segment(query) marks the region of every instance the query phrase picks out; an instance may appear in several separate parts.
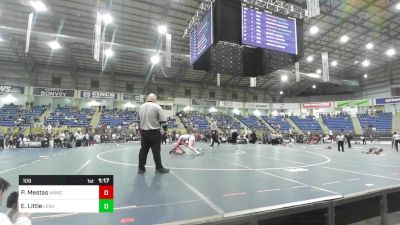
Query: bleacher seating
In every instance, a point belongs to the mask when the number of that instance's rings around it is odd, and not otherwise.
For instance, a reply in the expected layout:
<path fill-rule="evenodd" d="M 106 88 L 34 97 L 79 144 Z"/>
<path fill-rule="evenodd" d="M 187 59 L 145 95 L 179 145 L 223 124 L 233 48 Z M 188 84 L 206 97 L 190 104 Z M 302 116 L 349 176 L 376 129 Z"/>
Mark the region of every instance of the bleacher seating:
<path fill-rule="evenodd" d="M 330 115 L 324 116 L 322 118 L 327 127 L 331 130 L 336 133 L 341 132 L 354 132 L 354 127 L 350 116 L 346 114 L 339 114 L 339 115 L 335 117 L 331 117 Z"/>
<path fill-rule="evenodd" d="M 322 129 L 319 124 L 315 119 L 314 117 L 308 116 L 304 118 L 300 118 L 297 116 L 291 116 L 292 121 L 299 127 L 299 129 L 303 131 L 304 132 L 322 132 Z"/>
<path fill-rule="evenodd" d="M 288 131 L 291 127 L 289 123 L 287 122 L 283 116 L 267 117 L 269 116 L 261 116 L 262 119 L 266 122 L 272 127 L 275 129 L 276 129 L 284 131 Z"/>
<path fill-rule="evenodd" d="M 105 109 L 105 111 L 104 109 L 100 118 L 100 125 L 104 125 L 112 127 L 119 127 L 117 126 L 125 127 L 131 124 L 132 124 L 136 123 L 137 117 L 137 113 L 136 111 L 128 110 L 117 110 L 117 111 Z"/>
<path fill-rule="evenodd" d="M 239 122 L 230 116 L 225 114 L 221 115 L 211 115 L 211 118 L 217 121 L 218 127 L 225 130 L 226 129 L 240 129 L 240 122 Z"/>
<path fill-rule="evenodd" d="M 168 119 L 167 117 L 167 128 L 170 129 L 178 128 L 179 127 L 177 123 L 176 124 L 176 119 L 174 118 L 169 117 Z"/>
<path fill-rule="evenodd" d="M 189 114 L 182 112 L 178 114 L 180 115 L 180 117 L 186 128 L 192 128 L 197 131 L 208 132 L 210 129 L 208 121 L 205 115 L 201 113 L 193 112 L 192 112 Z"/>
<path fill-rule="evenodd" d="M 363 131 L 367 130 L 369 128 L 376 128 L 376 132 L 379 133 L 386 134 L 390 134 L 392 131 L 392 117 L 393 119 L 392 113 L 379 113 L 381 114 L 374 115 L 362 114 L 358 114 L 357 116 L 363 129 Z"/>
<path fill-rule="evenodd" d="M 77 110 L 72 110 L 68 107 L 60 107 L 53 111 L 49 117 L 45 122 L 45 125 L 51 124 L 54 127 L 56 127 L 64 125 L 68 127 L 85 127 L 89 126 L 94 112 L 92 109 L 84 108 L 80 110 L 76 111 Z"/>
<path fill-rule="evenodd" d="M 0 126 L 10 127 L 19 126 L 30 126 L 31 122 L 36 122 L 34 121 L 39 119 L 39 118 L 43 113 L 46 109 L 46 107 L 44 106 L 35 106 L 30 110 L 25 109 L 20 105 L 15 105 L 11 104 L 9 105 L 5 105 L 1 108 L 0 109 Z"/>
<path fill-rule="evenodd" d="M 245 117 L 240 115 L 236 117 L 249 128 L 251 129 L 258 130 L 266 130 L 268 129 L 266 125 L 256 117 L 255 116 L 251 116 Z"/>

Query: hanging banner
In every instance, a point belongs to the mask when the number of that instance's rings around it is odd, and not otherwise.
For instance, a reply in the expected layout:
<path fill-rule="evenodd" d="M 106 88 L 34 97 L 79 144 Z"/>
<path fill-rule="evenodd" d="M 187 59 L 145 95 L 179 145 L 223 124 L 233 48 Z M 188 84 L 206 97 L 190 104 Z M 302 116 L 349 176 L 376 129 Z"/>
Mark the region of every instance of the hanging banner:
<path fill-rule="evenodd" d="M 352 100 L 336 101 L 335 104 L 337 108 L 354 107 L 368 107 L 370 104 L 370 100 L 368 99 L 359 99 L 355 100 Z"/>
<path fill-rule="evenodd" d="M 393 104 L 397 104 L 400 103 L 400 97 L 393 97 L 389 98 L 379 98 L 375 99 L 375 105 Z"/>
<path fill-rule="evenodd" d="M 303 108 L 309 109 L 320 108 L 331 108 L 332 106 L 332 102 L 311 102 L 307 103 L 303 103 Z"/>
<path fill-rule="evenodd" d="M 324 82 L 328 82 L 330 81 L 329 68 L 329 63 L 328 52 L 324 52 L 323 54 L 322 52 L 322 70 L 323 80 Z"/>
<path fill-rule="evenodd" d="M 166 36 L 166 44 L 165 61 L 166 67 L 169 68 L 171 67 L 171 34 L 167 33 Z"/>
<path fill-rule="evenodd" d="M 295 65 L 295 74 L 296 82 L 300 82 L 300 73 L 299 66 L 299 62 L 296 62 Z"/>
<path fill-rule="evenodd" d="M 97 61 L 101 60 L 100 59 L 100 51 L 101 45 L 100 41 L 101 35 L 102 15 L 98 12 L 97 13 L 96 23 L 95 26 L 94 43 L 94 59 Z"/>
<path fill-rule="evenodd" d="M 244 106 L 243 102 L 239 102 L 223 101 L 219 101 L 219 107 L 235 108 L 243 108 Z"/>
<path fill-rule="evenodd" d="M 0 94 L 4 94 L 8 93 L 13 94 L 11 93 L 20 94 L 24 94 L 25 90 L 25 87 L 23 86 L 6 85 L 0 85 Z"/>
<path fill-rule="evenodd" d="M 72 89 L 52 88 L 48 88 L 34 87 L 33 90 L 33 95 L 40 96 L 60 97 L 74 97 L 74 95 L 75 91 Z"/>
<path fill-rule="evenodd" d="M 246 108 L 261 109 L 268 109 L 270 108 L 270 104 L 268 103 L 256 103 L 246 102 L 248 103 L 244 103 L 244 107 Z"/>
<path fill-rule="evenodd" d="M 219 88 L 220 84 L 220 75 L 218 72 L 217 77 L 217 85 Z"/>
<path fill-rule="evenodd" d="M 110 92 L 94 91 L 80 91 L 80 97 L 83 98 L 91 98 L 102 99 L 106 99 L 117 100 L 117 93 Z"/>
<path fill-rule="evenodd" d="M 306 1 L 307 5 L 307 9 L 308 17 L 310 18 L 320 15 L 320 11 L 319 0 L 308 0 Z"/>
<path fill-rule="evenodd" d="M 33 14 L 34 16 L 33 12 L 29 14 L 28 24 L 27 33 L 26 40 L 26 44 L 25 53 L 28 53 L 29 52 L 30 42 L 31 30 L 32 30 Z"/>
<path fill-rule="evenodd" d="M 192 99 L 192 106 L 209 106 L 216 107 L 217 105 L 217 101 L 215 100 L 199 99 Z"/>
<path fill-rule="evenodd" d="M 122 100 L 125 101 L 129 101 L 142 102 L 143 100 L 143 96 L 136 94 L 123 94 L 123 96 Z"/>
<path fill-rule="evenodd" d="M 256 87 L 256 77 L 250 77 L 250 87 Z"/>

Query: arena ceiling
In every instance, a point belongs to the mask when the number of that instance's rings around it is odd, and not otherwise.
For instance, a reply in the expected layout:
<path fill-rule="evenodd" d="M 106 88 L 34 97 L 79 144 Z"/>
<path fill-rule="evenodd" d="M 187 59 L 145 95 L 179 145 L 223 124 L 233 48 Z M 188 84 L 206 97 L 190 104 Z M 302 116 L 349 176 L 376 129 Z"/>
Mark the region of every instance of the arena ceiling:
<path fill-rule="evenodd" d="M 1 0 L 0 5 L 0 35 L 3 40 L 0 44 L 0 62 L 18 62 L 24 65 L 28 71 L 34 66 L 52 66 L 69 70 L 73 73 L 80 70 L 99 72 L 102 64 L 93 60 L 93 34 L 97 11 L 104 13 L 109 12 L 114 18 L 113 23 L 107 26 L 106 41 L 111 42 L 114 55 L 107 63 L 105 71 L 145 78 L 151 66 L 149 58 L 154 54 L 158 37 L 157 26 L 164 23 L 172 35 L 172 68 L 164 68 L 165 76 L 160 67 L 154 68 L 149 82 L 157 82 L 161 80 L 168 80 L 178 85 L 183 81 L 201 83 L 206 86 L 217 83 L 215 76 L 202 71 L 194 71 L 189 67 L 189 55 L 188 40 L 181 38 L 189 20 L 191 19 L 198 7 L 200 1 L 192 0 L 52 0 L 43 1 L 48 8 L 47 12 L 39 14 L 35 17 L 31 40 L 30 53 L 24 58 L 25 39 L 29 13 L 33 11 L 28 0 Z M 386 67 L 394 60 L 398 60 L 400 49 L 400 10 L 396 8 L 397 1 L 387 0 L 320 0 L 321 16 L 305 20 L 304 27 L 306 32 L 304 37 L 305 55 L 300 64 L 301 73 L 312 73 L 321 68 L 320 54 L 325 51 L 329 53 L 330 61 L 336 60 L 339 64 L 331 69 L 331 83 L 324 83 L 304 75 L 301 82 L 295 84 L 293 68 L 288 68 L 278 72 L 258 77 L 257 88 L 273 94 L 285 89 L 286 95 L 324 94 L 341 92 L 346 93 L 357 90 L 356 82 L 362 79 L 363 73 L 379 68 Z M 249 87 L 249 78 L 222 74 L 221 85 L 227 87 Z M 47 43 L 54 38 L 58 39 L 63 48 L 56 51 L 50 49 Z M 386 50 L 392 47 L 397 48 L 397 54 L 391 57 L 385 55 Z M 306 8 L 306 0 L 291 0 L 288 2 Z M 316 26 L 320 29 L 317 34 L 311 35 L 308 31 L 311 26 Z M 289 82 L 284 83 L 279 79 L 282 74 L 289 74 Z M 339 41 L 342 35 L 347 35 L 350 39 L 344 45 Z M 370 41 L 375 47 L 370 51 L 364 46 Z M 367 58 L 370 62 L 370 67 L 363 67 L 362 63 Z M 307 63 L 306 56 L 314 55 L 314 61 Z M 316 84 L 317 88 L 313 90 L 310 84 Z"/>

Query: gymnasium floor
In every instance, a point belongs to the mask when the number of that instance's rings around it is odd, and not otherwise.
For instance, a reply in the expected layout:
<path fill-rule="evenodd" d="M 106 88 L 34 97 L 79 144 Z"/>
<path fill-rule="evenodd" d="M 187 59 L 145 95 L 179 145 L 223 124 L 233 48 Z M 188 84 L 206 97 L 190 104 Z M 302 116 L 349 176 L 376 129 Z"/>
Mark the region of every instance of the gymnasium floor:
<path fill-rule="evenodd" d="M 54 215 L 34 214 L 32 220 L 34 225 L 65 225 L 118 224 L 123 222 L 140 225 L 161 224 L 204 217 L 227 217 L 248 212 L 254 212 L 338 198 L 385 187 L 400 185 L 400 153 L 396 153 L 389 145 L 383 145 L 384 151 L 381 156 L 361 154 L 363 146 L 356 145 L 342 153 L 337 152 L 335 145 L 332 149 L 324 149 L 330 145 L 297 145 L 290 147 L 263 145 L 239 145 L 221 144 L 221 146 L 212 148 L 205 144 L 200 144 L 204 152 L 203 156 L 181 155 L 168 155 L 171 145 L 163 145 L 162 150 L 163 165 L 171 169 L 171 173 L 159 175 L 154 173 L 152 154 L 149 154 L 147 172 L 143 175 L 137 175 L 137 167 L 139 144 L 131 143 L 129 144 L 104 144 L 86 148 L 57 150 L 49 149 L 27 149 L 7 150 L 0 152 L 0 176 L 10 181 L 13 185 L 11 190 L 18 190 L 18 175 L 27 174 L 114 174 L 114 198 L 115 210 L 113 214 L 60 214 Z M 366 145 L 365 150 L 372 145 Z M 1 211 L 5 210 L 3 205 Z"/>

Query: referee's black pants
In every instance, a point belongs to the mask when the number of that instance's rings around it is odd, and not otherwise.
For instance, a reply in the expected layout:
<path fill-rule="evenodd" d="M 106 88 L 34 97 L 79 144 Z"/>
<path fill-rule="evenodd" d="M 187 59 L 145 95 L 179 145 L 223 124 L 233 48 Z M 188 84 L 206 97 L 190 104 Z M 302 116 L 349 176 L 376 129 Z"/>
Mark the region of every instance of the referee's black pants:
<path fill-rule="evenodd" d="M 163 167 L 161 161 L 161 134 L 160 130 L 142 130 L 141 133 L 141 148 L 139 154 L 139 169 L 145 169 L 146 161 L 147 161 L 147 157 L 150 147 L 152 150 L 153 158 L 156 166 L 156 170 L 164 168 Z"/>
<path fill-rule="evenodd" d="M 337 142 L 338 144 L 338 149 L 339 153 L 341 148 L 343 153 L 344 151 L 344 141 L 339 141 Z"/>

